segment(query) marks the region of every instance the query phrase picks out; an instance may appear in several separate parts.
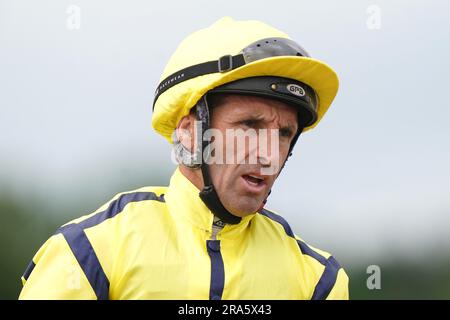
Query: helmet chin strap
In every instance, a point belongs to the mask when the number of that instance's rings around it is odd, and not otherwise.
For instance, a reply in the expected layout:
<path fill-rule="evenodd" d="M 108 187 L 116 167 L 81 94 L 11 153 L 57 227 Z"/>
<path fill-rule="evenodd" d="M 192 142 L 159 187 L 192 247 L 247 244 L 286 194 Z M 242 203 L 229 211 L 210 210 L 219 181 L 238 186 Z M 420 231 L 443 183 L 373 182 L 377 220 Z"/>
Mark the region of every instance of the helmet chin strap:
<path fill-rule="evenodd" d="M 208 165 L 202 164 L 202 173 L 205 184 L 203 190 L 198 194 L 207 207 L 218 217 L 224 222 L 230 224 L 238 224 L 242 218 L 234 215 L 227 210 L 223 205 L 211 181 L 207 185 L 206 179 L 210 178 Z"/>
<path fill-rule="evenodd" d="M 202 152 L 202 159 L 201 170 L 204 183 L 203 189 L 199 194 L 201 199 L 211 212 L 224 222 L 230 224 L 237 224 L 243 219 L 233 214 L 226 209 L 222 203 L 215 189 L 211 178 L 209 165 L 207 163 L 204 152 L 208 147 L 210 143 L 208 140 L 204 141 L 205 132 L 210 128 L 210 116 L 207 98 L 207 93 L 196 103 L 196 112 L 197 120 L 201 121 L 202 125 L 202 132 L 201 137 L 197 137 L 197 143 L 201 142 L 202 146 L 201 150 Z M 288 158 L 292 155 L 292 150 L 303 128 L 300 128 L 297 132 L 291 144 L 288 156 L 284 162 L 276 177 L 280 174 L 286 163 Z M 271 192 L 271 189 L 267 196 L 258 209 L 258 211 L 262 209 L 267 201 L 267 199 Z"/>
<path fill-rule="evenodd" d="M 210 170 L 206 160 L 204 151 L 208 148 L 210 141 L 204 141 L 205 133 L 210 127 L 210 117 L 207 97 L 207 93 L 197 102 L 196 109 L 197 120 L 201 121 L 202 125 L 202 133 L 200 138 L 197 137 L 197 143 L 202 143 L 202 161 L 201 168 L 204 184 L 203 190 L 199 194 L 201 199 L 209 209 L 210 211 L 224 222 L 230 224 L 238 224 L 242 218 L 234 215 L 224 207 L 214 187 L 210 174 Z"/>

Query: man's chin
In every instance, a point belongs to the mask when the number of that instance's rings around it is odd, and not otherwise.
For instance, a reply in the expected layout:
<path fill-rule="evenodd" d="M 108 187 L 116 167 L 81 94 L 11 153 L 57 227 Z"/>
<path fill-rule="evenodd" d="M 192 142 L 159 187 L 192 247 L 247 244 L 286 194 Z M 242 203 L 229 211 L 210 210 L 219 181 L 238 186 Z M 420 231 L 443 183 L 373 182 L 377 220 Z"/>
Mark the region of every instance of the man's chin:
<path fill-rule="evenodd" d="M 240 217 L 244 217 L 255 213 L 260 209 L 262 202 L 258 203 L 257 203 L 253 200 L 254 203 L 250 204 L 249 203 L 245 203 L 241 205 L 236 205 L 235 203 L 232 207 L 228 208 L 228 206 L 225 206 L 229 212 L 236 216 Z"/>

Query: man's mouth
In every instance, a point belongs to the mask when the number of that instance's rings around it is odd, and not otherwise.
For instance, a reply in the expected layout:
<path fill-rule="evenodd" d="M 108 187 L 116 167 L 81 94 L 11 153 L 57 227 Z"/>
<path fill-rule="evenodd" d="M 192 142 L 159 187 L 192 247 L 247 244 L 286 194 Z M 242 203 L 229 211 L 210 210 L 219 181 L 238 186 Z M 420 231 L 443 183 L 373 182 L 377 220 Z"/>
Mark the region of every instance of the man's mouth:
<path fill-rule="evenodd" d="M 256 176 L 250 175 L 243 175 L 243 178 L 249 183 L 253 185 L 257 186 L 263 183 L 264 183 L 264 179 Z"/>
<path fill-rule="evenodd" d="M 266 181 L 263 177 L 251 174 L 246 174 L 241 176 L 244 180 L 244 184 L 247 190 L 252 193 L 259 193 L 263 191 L 267 185 Z"/>

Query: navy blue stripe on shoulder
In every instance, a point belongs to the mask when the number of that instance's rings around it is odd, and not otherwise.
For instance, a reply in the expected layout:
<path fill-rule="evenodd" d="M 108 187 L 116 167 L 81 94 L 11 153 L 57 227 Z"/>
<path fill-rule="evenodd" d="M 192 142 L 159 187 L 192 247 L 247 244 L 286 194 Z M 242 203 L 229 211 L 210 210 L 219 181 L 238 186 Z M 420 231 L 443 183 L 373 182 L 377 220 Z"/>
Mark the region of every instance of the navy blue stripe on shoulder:
<path fill-rule="evenodd" d="M 310 248 L 307 244 L 300 240 L 296 240 L 302 253 L 309 256 L 313 258 L 325 266 L 324 271 L 316 286 L 313 294 L 311 300 L 323 300 L 327 298 L 333 287 L 336 281 L 338 272 L 341 267 L 335 258 L 331 256 L 327 259 Z"/>
<path fill-rule="evenodd" d="M 311 257 L 315 259 L 323 265 L 327 265 L 326 264 L 327 259 L 326 258 L 310 248 L 307 244 L 302 241 L 297 239 L 297 242 L 300 249 L 302 253 Z"/>
<path fill-rule="evenodd" d="M 334 286 L 336 282 L 338 273 L 341 267 L 338 262 L 331 255 L 327 260 L 324 271 L 316 286 L 313 294 L 311 300 L 325 300 L 328 296 Z"/>
<path fill-rule="evenodd" d="M 294 233 L 293 233 L 291 228 L 286 220 L 282 217 L 264 208 L 260 210 L 259 213 L 269 218 L 270 219 L 275 221 L 282 225 L 287 235 L 293 238 L 295 238 Z"/>
<path fill-rule="evenodd" d="M 23 278 L 27 281 L 29 277 L 36 265 L 35 264 L 33 260 L 31 260 L 31 261 L 28 265 L 23 275 Z"/>
<path fill-rule="evenodd" d="M 92 245 L 83 230 L 97 225 L 108 219 L 112 218 L 123 211 L 126 205 L 133 202 L 138 202 L 148 200 L 153 200 L 161 202 L 165 202 L 164 195 L 157 196 L 154 192 L 134 192 L 120 195 L 116 200 L 111 202 L 106 210 L 99 212 L 88 218 L 78 223 L 72 223 L 57 229 L 56 234 L 62 233 L 75 257 L 86 276 L 98 299 L 103 300 L 108 299 L 109 295 L 109 282 Z"/>
<path fill-rule="evenodd" d="M 62 233 L 75 257 L 88 280 L 97 297 L 98 300 L 107 300 L 109 296 L 109 281 L 107 278 L 95 252 L 83 229 L 77 224 L 72 224 L 69 228 L 65 228 Z"/>
<path fill-rule="evenodd" d="M 307 244 L 300 240 L 296 239 L 294 234 L 291 228 L 286 220 L 282 217 L 268 210 L 263 208 L 263 209 L 259 211 L 259 213 L 277 222 L 282 225 L 287 235 L 295 239 L 297 242 L 302 253 L 308 255 L 312 257 L 324 265 L 326 264 L 327 259 L 321 255 L 310 248 Z"/>
<path fill-rule="evenodd" d="M 266 209 L 261 209 L 259 213 L 281 224 L 283 227 L 287 235 L 295 239 L 297 242 L 301 252 L 313 258 L 326 267 L 315 288 L 312 298 L 314 300 L 326 299 L 333 287 L 336 281 L 338 272 L 341 267 L 334 257 L 330 256 L 328 259 L 323 256 L 312 249 L 304 242 L 295 238 L 295 236 L 286 220 L 282 217 Z"/>
<path fill-rule="evenodd" d="M 148 200 L 154 200 L 160 202 L 165 202 L 164 194 L 158 196 L 153 192 L 134 192 L 132 193 L 123 194 L 115 200 L 111 202 L 107 209 L 96 214 L 78 223 L 83 229 L 89 228 L 97 225 L 101 223 L 106 220 L 114 217 L 121 212 L 122 212 L 126 205 L 132 202 L 138 202 Z M 56 233 L 60 233 L 66 228 L 71 226 L 73 224 L 69 224 L 58 229 Z"/>

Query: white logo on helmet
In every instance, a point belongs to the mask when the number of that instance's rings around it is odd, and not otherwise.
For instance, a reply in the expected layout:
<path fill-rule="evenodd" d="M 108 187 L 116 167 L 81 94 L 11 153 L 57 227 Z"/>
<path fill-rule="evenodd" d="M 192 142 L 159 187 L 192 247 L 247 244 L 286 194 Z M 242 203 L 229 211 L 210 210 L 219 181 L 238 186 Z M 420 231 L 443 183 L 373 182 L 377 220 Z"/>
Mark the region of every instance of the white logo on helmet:
<path fill-rule="evenodd" d="M 299 97 L 305 96 L 305 91 L 301 86 L 294 84 L 290 84 L 286 87 L 289 92 L 297 96 L 301 96 Z"/>

